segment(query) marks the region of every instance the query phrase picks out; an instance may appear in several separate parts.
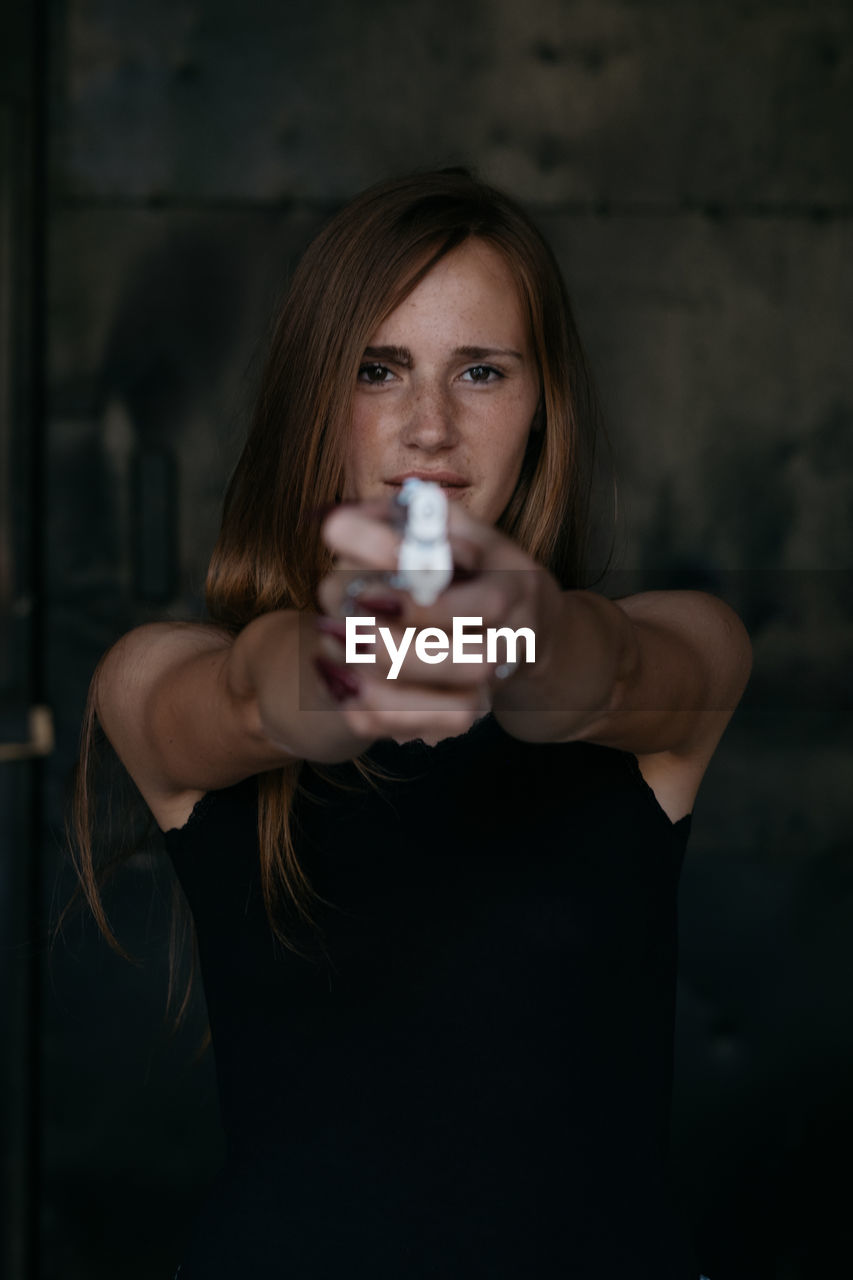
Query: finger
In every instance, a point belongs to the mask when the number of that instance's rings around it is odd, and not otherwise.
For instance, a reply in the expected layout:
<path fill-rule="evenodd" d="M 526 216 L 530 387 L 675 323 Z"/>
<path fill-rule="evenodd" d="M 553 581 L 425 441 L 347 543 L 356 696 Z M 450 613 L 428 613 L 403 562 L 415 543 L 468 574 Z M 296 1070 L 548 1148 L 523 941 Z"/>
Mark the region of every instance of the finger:
<path fill-rule="evenodd" d="M 341 713 L 358 736 L 371 737 L 411 737 L 426 734 L 457 734 L 466 731 L 478 716 L 486 713 L 491 706 L 487 690 L 453 692 L 420 689 L 410 686 L 403 690 L 390 688 L 382 682 L 362 679 L 360 696 L 342 705 Z"/>
<path fill-rule="evenodd" d="M 393 498 L 372 500 L 338 507 L 326 516 L 321 527 L 322 537 L 331 550 L 341 555 L 357 553 L 367 567 L 396 569 L 403 530 L 397 525 L 402 516 Z M 480 566 L 487 551 L 501 536 L 490 526 L 467 513 L 457 510 L 457 504 L 448 503 L 448 538 L 453 554 L 454 563 L 468 570 L 475 570 Z"/>
<path fill-rule="evenodd" d="M 479 617 L 483 628 L 506 625 L 515 604 L 521 597 L 521 588 L 523 584 L 519 579 L 519 573 L 525 573 L 529 570 L 486 569 L 470 580 L 450 584 L 438 598 L 432 610 L 430 621 L 421 625 L 435 625 L 451 631 L 455 617 Z M 414 610 L 411 621 L 415 621 Z"/>
<path fill-rule="evenodd" d="M 318 622 L 319 647 L 332 660 L 346 667 L 357 678 L 361 672 L 375 682 L 388 685 L 396 691 L 430 689 L 435 693 L 462 694 L 467 690 L 473 693 L 493 680 L 496 668 L 505 660 L 504 644 L 498 639 L 495 656 L 489 661 L 488 637 L 470 626 L 465 629 L 464 659 L 456 661 L 452 625 L 447 631 L 435 627 L 425 635 L 412 626 L 407 627 L 365 618 L 359 620 L 357 629 L 351 626 L 349 657 L 346 642 L 347 624 L 337 619 Z"/>
<path fill-rule="evenodd" d="M 456 684 L 476 679 L 469 663 L 452 661 L 449 657 L 457 624 L 464 627 L 465 653 L 479 652 L 475 644 L 489 629 L 521 624 L 524 614 L 518 607 L 525 597 L 519 574 L 530 570 L 491 570 L 466 583 L 447 588 L 431 605 L 417 605 L 405 591 L 395 591 L 380 575 L 336 570 L 321 584 L 319 595 L 324 612 L 339 620 L 337 626 L 342 644 L 346 631 L 343 618 L 358 615 L 360 652 L 375 657 L 374 669 L 387 676 L 392 664 L 406 680 Z M 472 619 L 462 625 L 459 619 Z"/>
<path fill-rule="evenodd" d="M 320 612 L 331 617 L 344 617 L 351 614 L 376 614 L 384 618 L 395 619 L 404 617 L 408 596 L 391 585 L 394 571 L 366 568 L 350 557 L 341 557 L 339 561 L 318 584 L 317 590 Z"/>
<path fill-rule="evenodd" d="M 365 567 L 392 570 L 396 568 L 402 534 L 391 525 L 392 509 L 388 501 L 374 500 L 370 502 L 338 508 L 327 516 L 321 527 L 322 537 L 331 550 L 342 556 L 357 555 L 359 563 Z"/>
<path fill-rule="evenodd" d="M 383 625 L 391 628 L 396 645 L 405 627 L 414 626 L 417 634 L 428 628 L 435 628 L 447 635 L 452 635 L 455 618 L 479 618 L 481 628 L 505 626 L 515 611 L 516 604 L 522 597 L 518 571 L 488 570 L 464 581 L 460 581 L 445 588 L 431 605 L 419 605 L 408 597 L 404 613 L 398 617 L 382 617 L 377 609 L 376 626 Z M 361 597 L 366 614 L 374 612 L 367 606 L 372 598 L 372 592 Z M 476 627 L 475 623 L 466 624 L 466 632 L 470 634 Z"/>
<path fill-rule="evenodd" d="M 448 538 L 454 551 L 454 562 L 468 569 L 479 569 L 486 561 L 493 548 L 504 537 L 493 526 L 477 518 L 463 508 L 459 503 L 451 501 L 448 505 Z"/>
<path fill-rule="evenodd" d="M 347 576 L 342 574 L 337 570 L 333 570 L 319 582 L 317 589 L 318 602 L 321 613 L 329 617 L 340 616 L 343 612 Z"/>

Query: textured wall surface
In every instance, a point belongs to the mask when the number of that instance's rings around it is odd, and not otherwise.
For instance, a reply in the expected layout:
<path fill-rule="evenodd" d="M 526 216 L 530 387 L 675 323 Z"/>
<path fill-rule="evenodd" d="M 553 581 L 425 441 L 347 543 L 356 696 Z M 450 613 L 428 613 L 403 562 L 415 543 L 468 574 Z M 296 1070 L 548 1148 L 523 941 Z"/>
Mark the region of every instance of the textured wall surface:
<path fill-rule="evenodd" d="M 272 305 L 301 248 L 331 210 L 369 181 L 417 166 L 466 162 L 525 201 L 556 248 L 599 382 L 615 449 L 620 491 L 619 570 L 664 587 L 678 570 L 732 600 L 752 628 L 756 675 L 700 790 L 683 884 L 675 1145 L 679 1182 L 703 1268 L 713 1280 L 815 1280 L 850 1255 L 849 1175 L 830 1175 L 853 1141 L 849 1071 L 853 1041 L 847 989 L 853 954 L 851 675 L 853 531 L 853 164 L 853 12 L 846 2 L 665 3 L 466 0 L 291 5 L 58 0 L 50 8 L 49 416 L 47 450 L 50 690 L 61 746 L 51 765 L 46 859 L 58 875 L 61 813 L 86 686 L 97 657 L 122 630 L 154 616 L 195 617 L 226 476 L 235 459 Z M 51 962 L 45 994 L 46 1121 L 42 1276 L 166 1277 L 179 1259 L 183 1226 L 220 1156 L 210 1062 L 189 1063 L 200 1021 L 174 1040 L 160 1030 L 165 987 L 165 907 L 152 896 L 149 857 L 140 854 L 111 899 L 114 927 L 146 965 L 136 972 L 79 928 Z M 139 484 L 168 472 L 176 488 L 175 516 L 139 501 Z"/>

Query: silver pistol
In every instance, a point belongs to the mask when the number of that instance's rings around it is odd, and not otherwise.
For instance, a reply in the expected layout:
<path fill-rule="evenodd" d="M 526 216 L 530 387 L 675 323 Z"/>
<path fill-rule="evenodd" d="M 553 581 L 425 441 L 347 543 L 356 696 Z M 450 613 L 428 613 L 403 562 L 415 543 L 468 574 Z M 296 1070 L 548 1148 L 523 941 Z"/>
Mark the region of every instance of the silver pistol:
<path fill-rule="evenodd" d="M 403 528 L 403 539 L 399 549 L 397 573 L 389 580 L 392 587 L 407 591 L 419 605 L 431 605 L 451 581 L 453 574 L 453 559 L 448 537 L 448 499 L 439 484 L 409 476 L 403 483 L 400 491 L 395 498 Z"/>

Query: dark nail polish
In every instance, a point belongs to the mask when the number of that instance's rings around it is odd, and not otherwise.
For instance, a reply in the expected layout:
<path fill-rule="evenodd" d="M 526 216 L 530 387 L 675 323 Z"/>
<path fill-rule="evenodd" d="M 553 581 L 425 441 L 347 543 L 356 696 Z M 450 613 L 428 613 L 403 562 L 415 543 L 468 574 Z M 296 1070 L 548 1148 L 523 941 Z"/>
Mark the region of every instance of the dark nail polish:
<path fill-rule="evenodd" d="M 324 634 L 331 635 L 343 641 L 346 639 L 346 623 L 341 620 L 322 615 L 315 618 L 315 626 L 316 630 Z"/>
<path fill-rule="evenodd" d="M 315 667 L 335 700 L 341 702 L 360 693 L 358 682 L 342 668 L 323 656 L 315 654 L 314 661 Z"/>
<path fill-rule="evenodd" d="M 358 596 L 358 608 L 368 614 L 374 614 L 389 617 L 400 617 L 403 613 L 403 605 L 395 599 L 383 598 L 374 600 L 368 599 L 363 596 Z"/>

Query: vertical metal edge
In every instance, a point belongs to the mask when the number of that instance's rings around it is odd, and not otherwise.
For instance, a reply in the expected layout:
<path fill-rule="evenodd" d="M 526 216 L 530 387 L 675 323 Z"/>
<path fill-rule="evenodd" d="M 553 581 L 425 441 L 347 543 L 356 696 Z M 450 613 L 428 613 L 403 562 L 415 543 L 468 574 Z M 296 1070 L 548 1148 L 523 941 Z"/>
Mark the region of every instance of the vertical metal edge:
<path fill-rule="evenodd" d="M 40 690 L 41 662 L 33 608 L 38 576 L 39 514 L 36 500 L 41 481 L 43 292 L 45 63 L 46 0 L 27 0 L 4 16 L 3 33 L 11 37 L 3 49 L 0 70 L 14 72 L 4 84 L 0 108 L 0 468 L 0 694 L 5 708 L 25 712 Z M 4 957 L 0 994 L 2 1034 L 2 1183 L 0 1191 L 0 1270 L 4 1280 L 33 1280 L 38 1272 L 38 1195 L 40 1160 L 41 912 L 41 769 L 29 759 L 0 764 L 0 944 Z"/>
<path fill-rule="evenodd" d="M 0 252 L 0 689 L 5 703 L 26 707 L 30 697 L 29 656 L 18 652 L 26 637 L 27 623 L 22 625 L 18 601 L 28 569 L 19 562 L 30 478 L 22 441 L 15 437 L 29 408 L 26 381 L 29 374 L 29 309 L 24 305 L 23 292 L 28 285 L 28 262 L 19 262 L 31 252 L 31 240 L 24 227 L 24 216 L 29 206 L 25 146 L 31 135 L 26 105 L 0 100 Z M 3 1041 L 8 1047 L 3 1064 L 2 1116 L 3 1138 L 2 1223 L 0 1271 L 11 1280 L 24 1280 L 32 1272 L 32 1106 L 33 1029 L 30 1024 L 35 976 L 30 948 L 32 835 L 33 773 L 28 762 L 0 763 L 0 828 L 3 834 L 0 868 L 0 943 L 7 957 L 0 1001 Z M 25 486 L 26 493 L 15 492 L 13 476 Z M 14 254 L 17 234 L 19 255 Z"/>
<path fill-rule="evenodd" d="M 0 174 L 6 174 L 7 180 L 0 183 L 0 685 L 4 685 L 11 670 L 11 617 L 13 594 L 13 564 L 11 496 L 12 402 L 11 318 L 13 285 L 12 276 L 13 174 L 12 131 L 13 111 L 9 105 L 0 100 Z"/>

